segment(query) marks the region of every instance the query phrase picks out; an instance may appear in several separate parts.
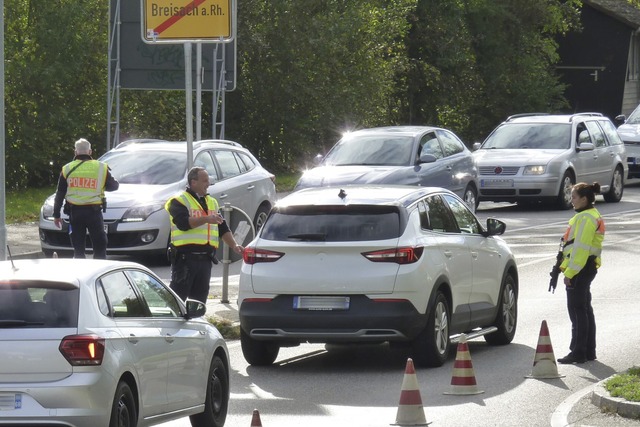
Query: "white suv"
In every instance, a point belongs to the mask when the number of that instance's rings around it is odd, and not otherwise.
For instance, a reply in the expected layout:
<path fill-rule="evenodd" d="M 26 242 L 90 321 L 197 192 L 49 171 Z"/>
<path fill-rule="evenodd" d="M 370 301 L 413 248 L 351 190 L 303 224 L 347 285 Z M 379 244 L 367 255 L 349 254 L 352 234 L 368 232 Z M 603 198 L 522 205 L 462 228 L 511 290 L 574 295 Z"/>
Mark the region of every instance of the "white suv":
<path fill-rule="evenodd" d="M 617 202 L 621 200 L 627 171 L 627 157 L 624 145 L 611 121 L 598 113 L 584 113 L 569 115 L 551 115 L 534 113 L 511 116 L 491 133 L 482 144 L 474 144 L 474 157 L 478 166 L 480 183 L 479 200 L 483 201 L 528 203 L 551 202 L 561 209 L 571 209 L 571 189 L 576 182 L 599 182 L 606 202 Z"/>
<path fill-rule="evenodd" d="M 640 104 L 629 116 L 628 118 L 623 115 L 620 115 L 615 118 L 616 122 L 623 122 L 617 129 L 618 134 L 624 143 L 627 154 L 627 162 L 629 170 L 627 178 L 640 178 Z"/>
<path fill-rule="evenodd" d="M 257 238 L 246 248 L 240 275 L 238 304 L 241 327 L 241 346 L 245 358 L 251 365 L 269 365 L 275 361 L 280 347 L 295 346 L 305 342 L 332 343 L 392 342 L 411 344 L 414 361 L 425 366 L 440 366 L 446 361 L 454 335 L 473 332 L 475 336 L 483 335 L 488 344 L 510 344 L 516 331 L 517 317 L 518 272 L 514 256 L 506 244 L 498 235 L 505 231 L 505 223 L 489 218 L 485 229 L 462 199 L 449 190 L 431 187 L 399 186 L 347 186 L 303 189 L 281 199 L 271 212 Z"/>

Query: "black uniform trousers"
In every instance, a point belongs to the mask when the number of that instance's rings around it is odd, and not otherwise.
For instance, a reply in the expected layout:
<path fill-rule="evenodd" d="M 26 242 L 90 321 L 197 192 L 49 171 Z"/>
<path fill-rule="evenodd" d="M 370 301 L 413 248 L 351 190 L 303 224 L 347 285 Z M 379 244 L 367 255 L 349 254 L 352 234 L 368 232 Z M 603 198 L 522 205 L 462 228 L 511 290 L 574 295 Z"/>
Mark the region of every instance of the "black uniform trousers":
<path fill-rule="evenodd" d="M 590 289 L 591 284 L 597 274 L 597 270 L 594 257 L 590 257 L 584 267 L 577 275 L 570 279 L 571 286 L 566 286 L 567 296 L 567 306 L 569 315 L 572 325 L 572 335 L 570 346 L 571 354 L 577 359 L 584 359 L 586 358 L 595 359 L 596 355 L 596 326 L 594 314 L 591 302 L 592 300 Z"/>
<path fill-rule="evenodd" d="M 91 240 L 93 251 L 93 259 L 106 259 L 107 236 L 104 230 L 104 224 L 101 205 L 72 205 L 69 219 L 70 227 L 70 235 L 71 241 L 74 251 L 74 258 L 85 258 L 86 235 L 88 231 Z"/>
<path fill-rule="evenodd" d="M 205 252 L 199 253 L 177 253 L 172 260 L 170 288 L 184 301 L 188 298 L 195 299 L 206 304 L 209 292 L 213 254 Z"/>

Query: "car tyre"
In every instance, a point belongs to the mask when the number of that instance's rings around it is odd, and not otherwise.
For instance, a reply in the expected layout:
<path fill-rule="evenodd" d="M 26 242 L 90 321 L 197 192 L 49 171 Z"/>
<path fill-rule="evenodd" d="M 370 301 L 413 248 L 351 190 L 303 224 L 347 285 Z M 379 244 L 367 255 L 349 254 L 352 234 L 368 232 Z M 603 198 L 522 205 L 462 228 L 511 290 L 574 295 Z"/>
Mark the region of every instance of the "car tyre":
<path fill-rule="evenodd" d="M 573 187 L 575 183 L 575 179 L 571 173 L 568 171 L 563 174 L 560 186 L 559 193 L 557 197 L 557 205 L 559 209 L 566 210 L 572 208 L 571 199 L 571 194 Z"/>
<path fill-rule="evenodd" d="M 476 188 L 472 185 L 468 185 L 465 190 L 463 197 L 463 200 L 470 210 L 475 213 L 479 204 L 478 194 Z"/>
<path fill-rule="evenodd" d="M 190 416 L 190 420 L 192 427 L 223 427 L 226 419 L 228 408 L 230 393 L 228 370 L 220 357 L 215 354 L 211 361 L 208 378 L 204 412 Z"/>
<path fill-rule="evenodd" d="M 279 347 L 276 343 L 265 341 L 254 340 L 241 328 L 240 332 L 241 338 L 241 346 L 244 358 L 250 365 L 259 366 L 267 366 L 273 364 L 277 357 L 279 352 Z"/>
<path fill-rule="evenodd" d="M 484 336 L 486 342 L 491 345 L 505 345 L 511 343 L 515 335 L 517 326 L 517 296 L 516 281 L 511 273 L 507 273 L 503 280 L 498 308 L 498 312 L 493 326 L 497 327 L 497 331 Z"/>
<path fill-rule="evenodd" d="M 254 225 L 256 234 L 257 234 L 264 224 L 268 216 L 270 209 L 268 205 L 262 204 L 258 209 L 256 212 L 254 219 Z"/>
<path fill-rule="evenodd" d="M 119 381 L 112 406 L 110 422 L 108 427 L 135 427 L 137 424 L 137 411 L 134 397 L 130 387 L 125 381 Z"/>
<path fill-rule="evenodd" d="M 450 310 L 448 300 L 442 292 L 437 292 L 434 300 L 428 311 L 428 318 L 426 327 L 416 338 L 413 342 L 413 356 L 416 363 L 421 366 L 436 367 L 442 366 L 446 361 L 449 355 L 451 346 L 449 332 Z"/>
<path fill-rule="evenodd" d="M 624 181 L 623 172 L 620 167 L 616 167 L 614 171 L 609 192 L 603 195 L 606 202 L 615 203 L 619 202 L 622 198 L 624 187 Z"/>

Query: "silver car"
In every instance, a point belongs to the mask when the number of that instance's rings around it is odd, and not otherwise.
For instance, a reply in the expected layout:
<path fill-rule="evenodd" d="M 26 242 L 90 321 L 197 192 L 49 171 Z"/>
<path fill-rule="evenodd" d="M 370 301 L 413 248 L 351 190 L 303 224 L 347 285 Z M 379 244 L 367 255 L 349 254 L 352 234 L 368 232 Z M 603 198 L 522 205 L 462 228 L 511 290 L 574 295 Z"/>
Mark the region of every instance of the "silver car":
<path fill-rule="evenodd" d="M 352 184 L 369 184 L 431 186 L 449 189 L 461 197 L 474 212 L 476 208 L 478 191 L 477 170 L 470 151 L 454 133 L 445 129 L 429 126 L 391 126 L 359 130 L 345 134 L 324 157 L 317 157 L 319 166 L 305 172 L 295 186 L 295 190 L 311 187 L 319 187 Z"/>
<path fill-rule="evenodd" d="M 473 154 L 479 170 L 480 186 L 479 201 L 531 203 L 551 202 L 561 209 L 571 209 L 571 187 L 578 182 L 599 182 L 606 202 L 618 202 L 622 199 L 625 178 L 628 171 L 625 147 L 612 122 L 607 118 L 598 113 L 585 113 L 569 115 L 550 115 L 533 113 L 511 116 L 491 133 L 482 144 L 475 144 Z"/>
<path fill-rule="evenodd" d="M 121 183 L 118 191 L 106 193 L 107 207 L 104 218 L 108 239 L 107 254 L 165 255 L 170 238 L 170 226 L 168 214 L 163 206 L 170 197 L 183 190 L 187 184 L 187 143 L 152 140 L 131 140 L 122 143 L 102 156 L 100 160 L 108 164 L 114 177 Z M 244 212 L 252 220 L 255 230 L 260 228 L 276 199 L 274 175 L 265 170 L 251 153 L 236 142 L 220 140 L 206 140 L 193 143 L 194 166 L 204 167 L 209 173 L 211 185 L 207 191 L 222 205 L 228 203 Z M 54 252 L 71 251 L 71 245 L 68 233 L 68 218 L 63 213 L 64 225 L 59 230 L 53 222 L 53 208 L 54 194 L 45 201 L 41 209 L 39 227 L 42 250 L 49 257 Z M 90 251 L 90 238 L 86 246 Z"/>
<path fill-rule="evenodd" d="M 203 317 L 206 307 L 202 302 L 192 300 L 182 301 L 148 269 L 136 263 L 100 260 L 54 259 L 0 261 L 0 347 L 3 353 L 0 368 L 0 425 L 61 426 L 145 426 L 189 416 L 193 427 L 222 427 L 225 422 L 230 395 L 228 350 L 220 332 Z"/>
<path fill-rule="evenodd" d="M 615 118 L 617 122 L 624 122 L 616 129 L 625 146 L 627 154 L 628 174 L 628 178 L 640 178 L 640 104 L 629 116 L 628 118 L 623 115 L 618 116 Z"/>

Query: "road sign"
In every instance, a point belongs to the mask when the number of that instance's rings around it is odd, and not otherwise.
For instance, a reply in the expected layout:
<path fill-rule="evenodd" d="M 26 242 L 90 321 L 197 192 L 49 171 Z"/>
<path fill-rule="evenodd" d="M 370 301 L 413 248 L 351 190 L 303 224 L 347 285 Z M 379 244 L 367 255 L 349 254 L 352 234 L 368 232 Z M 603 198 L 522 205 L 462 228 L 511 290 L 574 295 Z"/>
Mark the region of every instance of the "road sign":
<path fill-rule="evenodd" d="M 141 4 L 142 22 L 141 28 L 143 41 L 150 44 L 161 43 L 194 42 L 230 42 L 234 39 L 235 3 L 231 0 L 142 0 Z"/>

